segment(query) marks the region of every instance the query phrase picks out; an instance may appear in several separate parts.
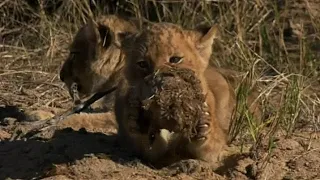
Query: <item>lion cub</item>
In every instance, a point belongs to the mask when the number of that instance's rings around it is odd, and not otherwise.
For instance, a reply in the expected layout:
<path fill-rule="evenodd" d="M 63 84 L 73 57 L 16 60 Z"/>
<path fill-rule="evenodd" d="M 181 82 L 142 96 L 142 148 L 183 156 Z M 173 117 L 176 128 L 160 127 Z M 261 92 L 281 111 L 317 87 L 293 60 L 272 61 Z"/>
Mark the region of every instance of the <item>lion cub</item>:
<path fill-rule="evenodd" d="M 122 76 L 121 72 L 123 67 L 123 60 L 124 56 L 119 49 L 120 45 L 119 36 L 120 33 L 130 32 L 133 33 L 138 31 L 138 20 L 126 18 L 115 15 L 106 15 L 98 18 L 97 23 L 90 21 L 81 28 L 79 30 L 74 38 L 70 48 L 70 53 L 63 65 L 60 71 L 60 79 L 65 83 L 72 98 L 75 104 L 80 103 L 80 99 L 86 98 L 94 93 L 110 88 L 118 83 Z M 112 98 L 112 94 L 108 96 L 108 99 Z"/>
<path fill-rule="evenodd" d="M 181 159 L 188 158 L 193 158 L 211 162 L 215 161 L 226 143 L 227 137 L 227 133 L 233 109 L 235 104 L 233 91 L 223 76 L 213 67 L 208 66 L 210 57 L 212 52 L 212 45 L 217 35 L 217 26 L 207 28 L 185 29 L 180 26 L 169 23 L 154 23 L 147 26 L 139 33 L 122 35 L 122 49 L 126 57 L 124 71 L 125 76 L 116 93 L 115 109 L 116 119 L 119 127 L 118 133 L 122 143 L 147 160 L 155 165 L 166 165 Z M 152 96 L 152 86 L 146 82 L 148 77 L 157 75 L 158 70 L 164 67 L 174 67 L 174 66 L 191 69 L 195 72 L 195 76 L 201 81 L 201 87 L 205 98 L 203 118 L 199 120 L 196 129 L 196 138 L 187 141 L 182 137 L 179 132 L 171 132 L 165 128 L 161 129 L 155 134 L 150 133 L 150 128 L 154 120 L 145 115 L 145 113 L 141 107 L 137 110 L 132 108 L 133 104 L 139 106 L 142 100 Z M 138 101 L 131 101 L 135 99 Z"/>

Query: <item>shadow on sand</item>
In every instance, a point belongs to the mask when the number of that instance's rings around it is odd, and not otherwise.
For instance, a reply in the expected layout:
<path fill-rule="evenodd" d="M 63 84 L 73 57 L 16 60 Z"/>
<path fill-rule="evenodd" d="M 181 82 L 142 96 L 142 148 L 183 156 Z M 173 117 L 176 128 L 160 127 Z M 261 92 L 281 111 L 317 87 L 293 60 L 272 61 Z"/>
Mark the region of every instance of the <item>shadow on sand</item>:
<path fill-rule="evenodd" d="M 21 140 L 15 141 L 0 141 L 0 179 L 4 179 L 8 177 L 15 179 L 30 179 L 36 177 L 40 178 L 46 176 L 46 172 L 54 167 L 55 164 L 71 163 L 75 161 L 91 154 L 97 155 L 98 154 L 106 155 L 108 159 L 118 162 L 125 163 L 135 159 L 132 155 L 120 147 L 117 142 L 116 135 L 108 135 L 101 133 L 92 133 L 88 132 L 83 129 L 76 131 L 70 128 L 68 128 L 61 130 L 57 130 L 52 138 L 48 140 L 38 140 L 30 139 L 25 141 Z M 16 107 L 0 107 L 0 116 L 1 122 L 6 117 L 12 117 L 17 119 L 18 121 L 25 118 L 25 114 Z"/>
<path fill-rule="evenodd" d="M 124 149 L 118 144 L 116 134 L 108 135 L 98 132 L 92 133 L 82 129 L 76 131 L 70 128 L 66 128 L 64 129 L 55 131 L 54 136 L 48 140 L 41 139 L 37 140 L 33 139 L 12 141 L 0 141 L 0 179 L 4 179 L 9 177 L 13 179 L 30 179 L 47 177 L 50 170 L 54 169 L 55 165 L 64 164 L 69 164 L 86 157 L 94 155 L 99 158 L 105 158 L 121 164 L 128 164 L 135 163 L 138 157 L 129 152 L 128 150 Z M 178 173 L 182 172 L 188 174 L 201 169 L 202 163 L 197 160 L 193 160 L 183 160 L 168 166 L 168 169 L 176 169 Z M 229 170 L 234 168 L 237 164 L 233 160 L 241 157 L 230 157 L 225 160 L 224 165 L 215 170 L 215 173 L 227 175 Z M 138 160 L 143 164 L 158 169 L 143 160 Z M 210 167 L 208 170 L 213 171 Z M 207 166 L 203 164 L 205 168 Z"/>
<path fill-rule="evenodd" d="M 6 141 L 0 142 L 0 179 L 4 179 L 8 177 L 15 179 L 30 179 L 34 177 L 41 177 L 45 176 L 45 172 L 52 168 L 56 164 L 69 163 L 82 158 L 89 154 L 104 154 L 111 160 L 119 162 L 127 162 L 134 159 L 129 153 L 127 153 L 118 146 L 115 135 L 107 135 L 100 133 L 91 133 L 84 131 L 75 131 L 70 128 L 56 131 L 54 137 L 48 141 L 32 140 L 22 141 L 22 140 L 10 142 Z"/>

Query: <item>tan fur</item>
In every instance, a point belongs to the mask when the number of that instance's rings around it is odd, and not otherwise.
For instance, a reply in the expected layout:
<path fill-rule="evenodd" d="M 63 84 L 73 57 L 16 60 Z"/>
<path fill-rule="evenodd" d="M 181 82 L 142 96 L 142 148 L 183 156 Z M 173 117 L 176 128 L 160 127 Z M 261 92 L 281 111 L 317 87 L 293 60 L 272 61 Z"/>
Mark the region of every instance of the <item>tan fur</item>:
<path fill-rule="evenodd" d="M 120 47 L 119 34 L 138 32 L 139 22 L 133 18 L 127 18 L 115 15 L 98 16 L 96 22 L 90 21 L 78 30 L 70 47 L 70 52 L 68 57 L 63 64 L 60 73 L 60 78 L 65 84 L 71 97 L 73 97 L 73 93 L 71 87 L 73 83 L 77 83 L 79 93 L 81 99 L 87 98 L 97 92 L 106 90 L 117 85 L 123 76 L 122 71 L 124 64 L 124 54 L 121 52 Z M 111 118 L 114 116 L 112 112 L 105 112 L 105 110 L 113 107 L 113 94 L 110 94 L 91 106 L 95 109 L 102 109 L 103 113 L 86 113 L 74 114 L 65 118 L 59 125 L 59 128 L 70 127 L 76 130 L 81 128 L 92 129 L 115 128 L 115 124 L 110 124 L 116 118 Z M 32 120 L 43 120 L 53 117 L 54 115 L 48 111 L 38 111 L 28 112 L 27 117 Z"/>
<path fill-rule="evenodd" d="M 257 123 L 261 123 L 262 121 L 262 117 L 261 100 L 259 97 L 260 93 L 259 89 L 257 85 L 253 85 L 255 86 L 251 87 L 250 91 L 247 98 L 246 102 L 249 108 L 250 113 L 252 113 L 252 114 L 257 122 Z M 222 68 L 217 68 L 217 70 L 228 82 L 232 87 L 233 90 L 236 90 L 244 80 L 246 73 L 239 72 L 234 70 Z M 249 86 L 249 84 L 244 84 L 247 86 Z"/>
<path fill-rule="evenodd" d="M 32 111 L 26 111 L 25 113 L 27 121 L 45 120 L 50 118 L 54 117 L 54 114 L 48 111 L 44 110 L 36 110 Z"/>
<path fill-rule="evenodd" d="M 155 164 L 166 164 L 171 163 L 182 158 L 194 158 L 212 162 L 215 161 L 226 143 L 227 137 L 227 132 L 230 122 L 232 111 L 234 107 L 234 94 L 231 88 L 223 76 L 213 67 L 208 67 L 208 63 L 212 52 L 212 45 L 218 29 L 214 26 L 208 29 L 200 30 L 188 30 L 176 25 L 168 23 L 156 23 L 146 27 L 142 33 L 126 36 L 122 42 L 124 51 L 126 55 L 125 78 L 117 91 L 115 109 L 116 117 L 119 127 L 119 134 L 123 143 L 146 159 Z M 151 119 L 147 119 L 142 117 L 136 120 L 127 115 L 131 111 L 127 97 L 135 96 L 139 99 L 143 99 L 151 95 L 151 87 L 147 85 L 144 79 L 145 77 L 154 73 L 163 66 L 175 66 L 188 68 L 194 71 L 197 78 L 201 80 L 201 86 L 206 98 L 206 102 L 208 106 L 208 120 L 203 120 L 209 126 L 204 130 L 206 134 L 204 139 L 195 139 L 190 142 L 180 137 L 179 132 L 175 132 L 168 141 L 160 133 L 156 135 L 154 142 L 150 142 L 148 124 L 153 123 Z M 169 59 L 174 56 L 183 57 L 183 61 L 178 64 L 170 63 Z M 143 62 L 148 64 L 147 68 L 142 68 L 138 66 Z M 133 89 L 134 93 L 130 93 Z"/>
<path fill-rule="evenodd" d="M 99 91 L 105 90 L 117 84 L 122 76 L 121 73 L 123 66 L 123 59 L 124 57 L 119 48 L 120 44 L 118 35 L 127 32 L 137 32 L 138 28 L 137 29 L 138 24 L 135 19 L 126 19 L 122 17 L 114 15 L 100 16 L 96 22 L 97 23 L 90 21 L 81 28 L 79 30 L 74 38 L 70 48 L 70 52 L 69 56 L 62 66 L 60 73 L 60 78 L 66 85 L 71 96 L 73 96 L 72 88 L 71 87 L 72 83 L 77 82 L 80 99 L 85 98 Z"/>
<path fill-rule="evenodd" d="M 60 129 L 69 127 L 75 130 L 80 130 L 78 129 L 84 128 L 88 131 L 94 131 L 92 132 L 102 131 L 106 131 L 109 129 L 116 130 L 116 124 L 114 121 L 114 114 L 110 112 L 108 113 L 100 113 L 90 114 L 86 113 L 74 114 L 69 116 L 58 124 L 58 126 Z"/>
<path fill-rule="evenodd" d="M 70 128 L 75 129 L 73 130 L 78 130 L 82 128 L 87 129 L 85 130 L 95 132 L 99 131 L 104 132 L 112 130 L 112 131 L 116 131 L 117 127 L 117 125 L 115 121 L 114 122 L 115 117 L 113 112 L 102 112 L 98 113 L 85 113 L 73 114 L 68 116 L 63 119 L 63 121 L 60 121 L 57 125 L 59 129 Z M 38 121 L 47 120 L 54 117 L 55 116 L 52 112 L 45 110 L 35 110 L 33 111 L 26 111 L 25 114 L 27 118 L 28 121 Z"/>

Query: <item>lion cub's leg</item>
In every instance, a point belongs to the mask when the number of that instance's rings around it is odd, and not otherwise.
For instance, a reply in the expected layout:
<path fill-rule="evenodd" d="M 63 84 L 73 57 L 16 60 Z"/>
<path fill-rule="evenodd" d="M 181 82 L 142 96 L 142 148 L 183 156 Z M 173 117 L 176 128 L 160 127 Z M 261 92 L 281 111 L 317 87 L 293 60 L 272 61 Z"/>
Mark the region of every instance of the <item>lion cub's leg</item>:
<path fill-rule="evenodd" d="M 214 98 L 212 97 L 207 99 L 203 106 L 203 118 L 201 119 L 196 127 L 196 133 L 197 131 L 196 137 L 192 139 L 190 144 L 188 146 L 188 150 L 191 155 L 191 157 L 209 162 L 215 162 L 217 159 L 221 151 L 226 144 L 226 134 L 223 130 L 218 120 L 214 114 Z"/>
<path fill-rule="evenodd" d="M 147 144 L 149 144 L 149 140 L 147 135 L 143 135 L 142 130 L 138 123 L 139 113 L 136 109 L 132 107 L 132 102 L 130 102 L 130 96 L 133 96 L 129 92 L 129 86 L 124 79 L 119 85 L 115 95 L 116 95 L 115 102 L 115 113 L 116 119 L 118 126 L 118 140 L 120 144 L 129 150 L 135 153 L 140 154 L 144 154 L 142 153 L 146 148 Z"/>

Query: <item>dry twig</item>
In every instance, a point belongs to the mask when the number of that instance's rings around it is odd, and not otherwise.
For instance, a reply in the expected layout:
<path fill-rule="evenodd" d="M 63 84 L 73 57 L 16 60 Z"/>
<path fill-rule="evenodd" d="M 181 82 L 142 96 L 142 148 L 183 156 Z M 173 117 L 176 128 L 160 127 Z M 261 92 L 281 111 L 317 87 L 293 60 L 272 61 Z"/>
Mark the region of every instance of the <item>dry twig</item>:
<path fill-rule="evenodd" d="M 79 113 L 87 108 L 96 101 L 100 99 L 106 95 L 111 93 L 116 90 L 116 87 L 113 87 L 103 92 L 99 92 L 95 94 L 90 98 L 86 101 L 77 105 L 76 107 L 68 110 L 62 114 L 56 116 L 50 119 L 46 120 L 31 122 L 26 123 L 21 126 L 18 126 L 14 131 L 10 139 L 10 141 L 19 140 L 22 138 L 33 137 L 40 132 L 46 131 L 55 130 L 58 124 L 62 121 L 68 116 L 75 113 Z"/>

